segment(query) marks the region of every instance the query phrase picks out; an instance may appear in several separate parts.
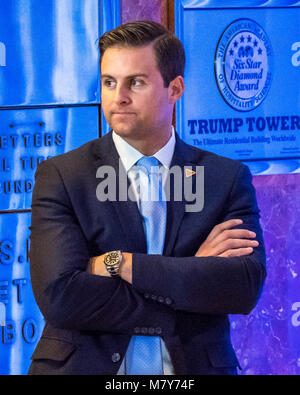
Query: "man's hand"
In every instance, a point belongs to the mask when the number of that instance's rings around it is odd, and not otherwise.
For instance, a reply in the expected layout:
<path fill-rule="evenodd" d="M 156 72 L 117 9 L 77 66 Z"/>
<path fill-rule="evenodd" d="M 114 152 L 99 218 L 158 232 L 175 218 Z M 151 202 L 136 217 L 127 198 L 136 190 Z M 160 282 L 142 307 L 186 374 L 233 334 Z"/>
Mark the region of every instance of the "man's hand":
<path fill-rule="evenodd" d="M 259 245 L 258 241 L 252 239 L 256 237 L 256 233 L 243 229 L 231 229 L 234 227 L 243 223 L 243 221 L 239 219 L 232 219 L 215 226 L 203 244 L 199 248 L 195 256 L 200 257 L 214 256 L 223 257 L 231 257 L 248 255 L 253 252 L 253 248 Z"/>
<path fill-rule="evenodd" d="M 88 264 L 87 271 L 88 272 L 92 274 L 101 276 L 110 277 L 110 275 L 108 272 L 104 263 L 104 260 L 105 254 L 98 256 L 90 259 Z M 130 253 L 122 253 L 122 261 L 120 265 L 119 272 L 119 276 L 124 280 L 132 284 L 132 254 Z"/>

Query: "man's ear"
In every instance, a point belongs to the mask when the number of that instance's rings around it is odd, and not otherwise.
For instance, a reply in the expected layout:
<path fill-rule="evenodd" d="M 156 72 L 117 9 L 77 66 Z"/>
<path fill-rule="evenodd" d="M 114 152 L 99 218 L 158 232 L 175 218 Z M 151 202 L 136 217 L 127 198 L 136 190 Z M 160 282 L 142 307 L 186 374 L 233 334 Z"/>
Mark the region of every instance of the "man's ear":
<path fill-rule="evenodd" d="M 182 76 L 178 76 L 173 80 L 171 81 L 168 88 L 168 92 L 169 102 L 170 104 L 174 104 L 179 100 L 182 95 L 184 91 L 184 80 Z"/>

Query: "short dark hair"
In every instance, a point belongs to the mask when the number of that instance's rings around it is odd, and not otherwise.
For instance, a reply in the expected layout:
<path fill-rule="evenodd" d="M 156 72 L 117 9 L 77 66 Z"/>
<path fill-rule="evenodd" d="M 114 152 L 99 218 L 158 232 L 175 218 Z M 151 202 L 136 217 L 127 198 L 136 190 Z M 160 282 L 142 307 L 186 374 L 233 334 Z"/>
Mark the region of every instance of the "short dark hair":
<path fill-rule="evenodd" d="M 100 66 L 105 50 L 114 46 L 129 47 L 141 47 L 153 43 L 153 47 L 157 62 L 158 69 L 162 76 L 165 88 L 169 86 L 170 82 L 178 76 L 184 76 L 185 60 L 185 52 L 182 42 L 173 34 L 160 24 L 152 21 L 137 21 L 133 22 L 127 23 L 103 34 L 99 39 L 100 59 Z"/>

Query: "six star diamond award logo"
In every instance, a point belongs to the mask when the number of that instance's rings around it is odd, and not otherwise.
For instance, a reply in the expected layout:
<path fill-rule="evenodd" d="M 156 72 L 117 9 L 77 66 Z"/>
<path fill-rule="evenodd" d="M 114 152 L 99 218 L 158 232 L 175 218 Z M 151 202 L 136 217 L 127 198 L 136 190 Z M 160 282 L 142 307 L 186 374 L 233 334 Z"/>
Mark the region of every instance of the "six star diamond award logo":
<path fill-rule="evenodd" d="M 270 40 L 262 27 L 257 23 L 250 19 L 239 19 L 230 24 L 223 33 L 218 43 L 215 56 L 215 72 L 218 88 L 225 101 L 234 109 L 240 111 L 251 111 L 261 104 L 268 94 L 271 85 L 272 77 L 272 50 Z"/>

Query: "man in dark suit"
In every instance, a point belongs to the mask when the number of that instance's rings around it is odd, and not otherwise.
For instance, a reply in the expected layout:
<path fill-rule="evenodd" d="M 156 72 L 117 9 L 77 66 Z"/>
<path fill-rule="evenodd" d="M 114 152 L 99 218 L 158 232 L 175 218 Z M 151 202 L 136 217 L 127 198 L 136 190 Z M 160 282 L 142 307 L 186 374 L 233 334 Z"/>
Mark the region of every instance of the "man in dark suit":
<path fill-rule="evenodd" d="M 257 204 L 249 170 L 241 163 L 187 145 L 177 135 L 172 127 L 173 106 L 183 93 L 184 51 L 181 42 L 159 24 L 144 21 L 127 24 L 105 34 L 100 40 L 102 99 L 104 114 L 113 131 L 100 139 L 94 140 L 75 150 L 41 163 L 37 171 L 32 204 L 31 247 L 30 251 L 32 284 L 37 302 L 46 320 L 46 325 L 41 339 L 33 355 L 29 374 L 160 374 L 190 374 L 235 374 L 239 365 L 231 344 L 228 314 L 248 314 L 257 303 L 265 278 L 265 256 Z M 146 184 L 152 188 L 150 173 L 141 172 L 139 182 L 131 169 L 149 157 L 162 170 L 157 180 L 170 188 L 168 199 L 161 198 L 147 206 L 141 198 L 141 190 Z M 131 186 L 133 199 L 119 198 L 124 180 Z M 203 194 L 201 209 L 193 209 L 189 195 L 196 199 Z M 186 185 L 190 185 L 192 194 L 183 193 L 181 201 L 175 197 Z M 199 190 L 198 176 L 204 175 L 204 189 Z M 180 169 L 173 178 L 168 177 L 174 168 Z M 107 200 L 112 179 L 115 187 Z M 112 169 L 115 176 L 104 178 Z"/>

